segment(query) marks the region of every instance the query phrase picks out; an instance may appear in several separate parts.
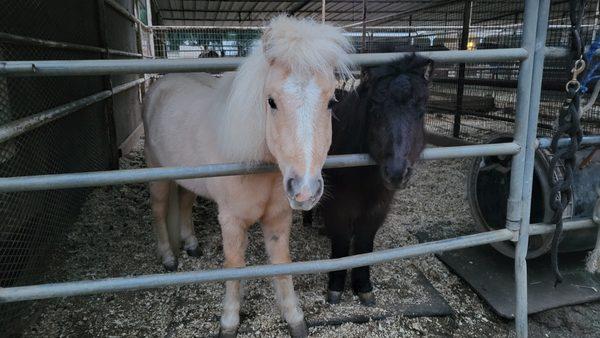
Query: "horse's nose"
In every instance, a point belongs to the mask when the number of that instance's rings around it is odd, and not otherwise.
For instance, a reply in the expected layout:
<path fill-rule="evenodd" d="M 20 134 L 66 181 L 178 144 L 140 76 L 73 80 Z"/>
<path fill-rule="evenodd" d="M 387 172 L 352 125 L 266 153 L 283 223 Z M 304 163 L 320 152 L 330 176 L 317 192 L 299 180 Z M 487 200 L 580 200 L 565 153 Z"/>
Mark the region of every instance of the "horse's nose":
<path fill-rule="evenodd" d="M 308 177 L 306 176 L 300 177 L 296 175 L 292 175 L 286 179 L 285 188 L 289 198 L 298 203 L 303 203 L 312 202 L 313 205 L 320 197 L 323 191 L 323 180 L 320 176 L 316 177 Z"/>
<path fill-rule="evenodd" d="M 385 169 L 385 173 L 388 180 L 392 183 L 399 183 L 399 181 L 401 181 L 403 176 L 401 171 L 396 170 L 390 166 L 386 166 Z"/>
<path fill-rule="evenodd" d="M 386 164 L 384 168 L 384 172 L 386 177 L 389 182 L 396 185 L 401 183 L 403 179 L 408 178 L 411 174 L 412 170 L 407 160 L 403 160 L 401 161 L 396 161 Z"/>

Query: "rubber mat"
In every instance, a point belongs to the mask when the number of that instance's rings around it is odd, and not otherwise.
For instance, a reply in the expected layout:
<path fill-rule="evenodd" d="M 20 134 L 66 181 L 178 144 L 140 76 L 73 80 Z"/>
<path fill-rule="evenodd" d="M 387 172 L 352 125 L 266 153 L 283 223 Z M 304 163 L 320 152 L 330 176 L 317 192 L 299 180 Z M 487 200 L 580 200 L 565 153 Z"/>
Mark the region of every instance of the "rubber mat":
<path fill-rule="evenodd" d="M 419 301 L 403 301 L 403 299 L 397 299 L 397 301 L 386 301 L 384 304 L 380 301 L 382 294 L 378 295 L 378 305 L 383 311 L 378 314 L 346 314 L 337 312 L 325 319 L 315 319 L 307 318 L 308 326 L 339 325 L 350 322 L 355 323 L 363 323 L 375 320 L 381 320 L 386 318 L 399 316 L 408 317 L 434 317 L 451 315 L 453 311 L 446 301 L 436 289 L 431 284 L 422 273 L 418 272 L 411 283 L 419 284 L 421 291 L 418 296 Z M 386 294 L 383 289 L 380 293 Z M 357 304 L 356 307 L 363 307 Z"/>
<path fill-rule="evenodd" d="M 487 245 L 437 254 L 436 256 L 449 267 L 451 271 L 460 277 L 473 288 L 498 315 L 509 319 L 514 318 L 515 303 L 514 260 L 499 253 L 491 247 Z M 586 253 L 578 253 L 560 254 L 559 259 L 561 269 L 564 279 L 562 283 L 554 287 L 554 277 L 551 269 L 549 254 L 535 259 L 528 260 L 528 313 L 531 314 L 558 307 L 584 303 L 600 299 L 600 278 L 585 271 L 584 264 Z"/>

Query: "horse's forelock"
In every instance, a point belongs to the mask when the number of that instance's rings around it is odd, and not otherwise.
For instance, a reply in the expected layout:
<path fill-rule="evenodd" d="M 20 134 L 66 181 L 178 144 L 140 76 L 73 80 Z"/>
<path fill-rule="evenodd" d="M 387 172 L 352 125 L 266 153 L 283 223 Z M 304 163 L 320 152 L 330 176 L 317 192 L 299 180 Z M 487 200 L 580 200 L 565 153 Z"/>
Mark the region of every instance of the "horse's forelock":
<path fill-rule="evenodd" d="M 431 59 L 412 53 L 406 56 L 401 57 L 385 65 L 381 66 L 368 67 L 365 72 L 367 75 L 369 80 L 376 81 L 385 77 L 395 77 L 404 74 L 413 74 L 422 76 L 428 81 L 433 66 L 433 62 Z"/>
<path fill-rule="evenodd" d="M 343 29 L 331 25 L 318 23 L 311 19 L 300 19 L 283 16 L 279 16 L 271 20 L 262 37 L 263 51 L 267 59 L 271 61 L 276 60 L 290 68 L 293 73 L 304 74 L 315 73 L 324 74 L 336 72 L 343 78 L 351 78 L 349 53 L 353 50 L 351 43 L 343 34 Z"/>

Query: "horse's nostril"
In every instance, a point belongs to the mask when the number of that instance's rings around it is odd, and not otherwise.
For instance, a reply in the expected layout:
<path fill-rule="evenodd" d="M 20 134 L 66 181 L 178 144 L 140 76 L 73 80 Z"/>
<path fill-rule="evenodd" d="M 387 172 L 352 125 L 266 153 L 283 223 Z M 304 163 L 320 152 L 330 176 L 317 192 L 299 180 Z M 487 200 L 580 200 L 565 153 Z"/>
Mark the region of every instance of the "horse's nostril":
<path fill-rule="evenodd" d="M 392 181 L 395 181 L 401 178 L 401 176 L 400 171 L 396 170 L 395 170 L 390 166 L 386 166 L 385 169 L 385 173 L 388 179 Z"/>
<path fill-rule="evenodd" d="M 322 179 L 319 179 L 317 183 L 318 185 L 316 192 L 314 196 L 320 196 L 322 194 L 324 186 L 323 181 Z"/>
<path fill-rule="evenodd" d="M 295 179 L 293 178 L 289 178 L 286 183 L 286 189 L 288 192 L 289 193 L 293 193 L 294 191 L 294 183 Z"/>
<path fill-rule="evenodd" d="M 392 175 L 392 171 L 391 171 L 389 166 L 385 165 L 387 166 L 384 166 L 384 172 L 387 177 L 391 177 Z"/>

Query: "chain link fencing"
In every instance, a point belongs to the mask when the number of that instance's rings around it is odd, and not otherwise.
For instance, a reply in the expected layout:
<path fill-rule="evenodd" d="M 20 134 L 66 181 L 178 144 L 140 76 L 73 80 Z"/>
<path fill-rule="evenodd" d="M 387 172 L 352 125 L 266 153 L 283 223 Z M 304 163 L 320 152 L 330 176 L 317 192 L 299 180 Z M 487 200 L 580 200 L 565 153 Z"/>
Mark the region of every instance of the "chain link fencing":
<path fill-rule="evenodd" d="M 70 225 L 74 222 L 90 188 L 0 194 L 0 287 L 38 284 L 44 281 L 47 267 L 54 257 L 56 250 L 68 233 Z M 0 61 L 32 60 L 74 60 L 101 59 L 107 56 L 99 47 L 106 47 L 102 40 L 99 17 L 101 12 L 96 1 L 69 0 L 60 2 L 40 0 L 4 0 L 0 12 Z M 115 144 L 111 142 L 111 111 L 112 103 L 110 99 L 99 102 L 0 144 L 0 176 L 5 177 L 104 170 L 114 165 Z M 36 114 L 107 89 L 106 77 L 98 76 L 78 76 L 74 77 L 0 77 L 0 125 Z M 0 336 L 18 335 L 23 324 L 22 319 L 28 310 L 29 302 L 0 304 Z M 107 6 L 105 13 L 114 31 L 108 35 L 126 32 L 133 26 Z M 111 48 L 116 47 L 133 54 L 138 52 L 134 46 L 118 46 L 120 39 L 111 41 Z M 129 77 L 112 77 L 113 84 L 117 85 L 127 81 Z M 71 46 L 52 46 L 48 41 L 67 43 Z M 23 40 L 18 37 L 44 40 L 35 42 Z M 124 4 L 132 4 L 127 1 L 120 1 Z"/>

